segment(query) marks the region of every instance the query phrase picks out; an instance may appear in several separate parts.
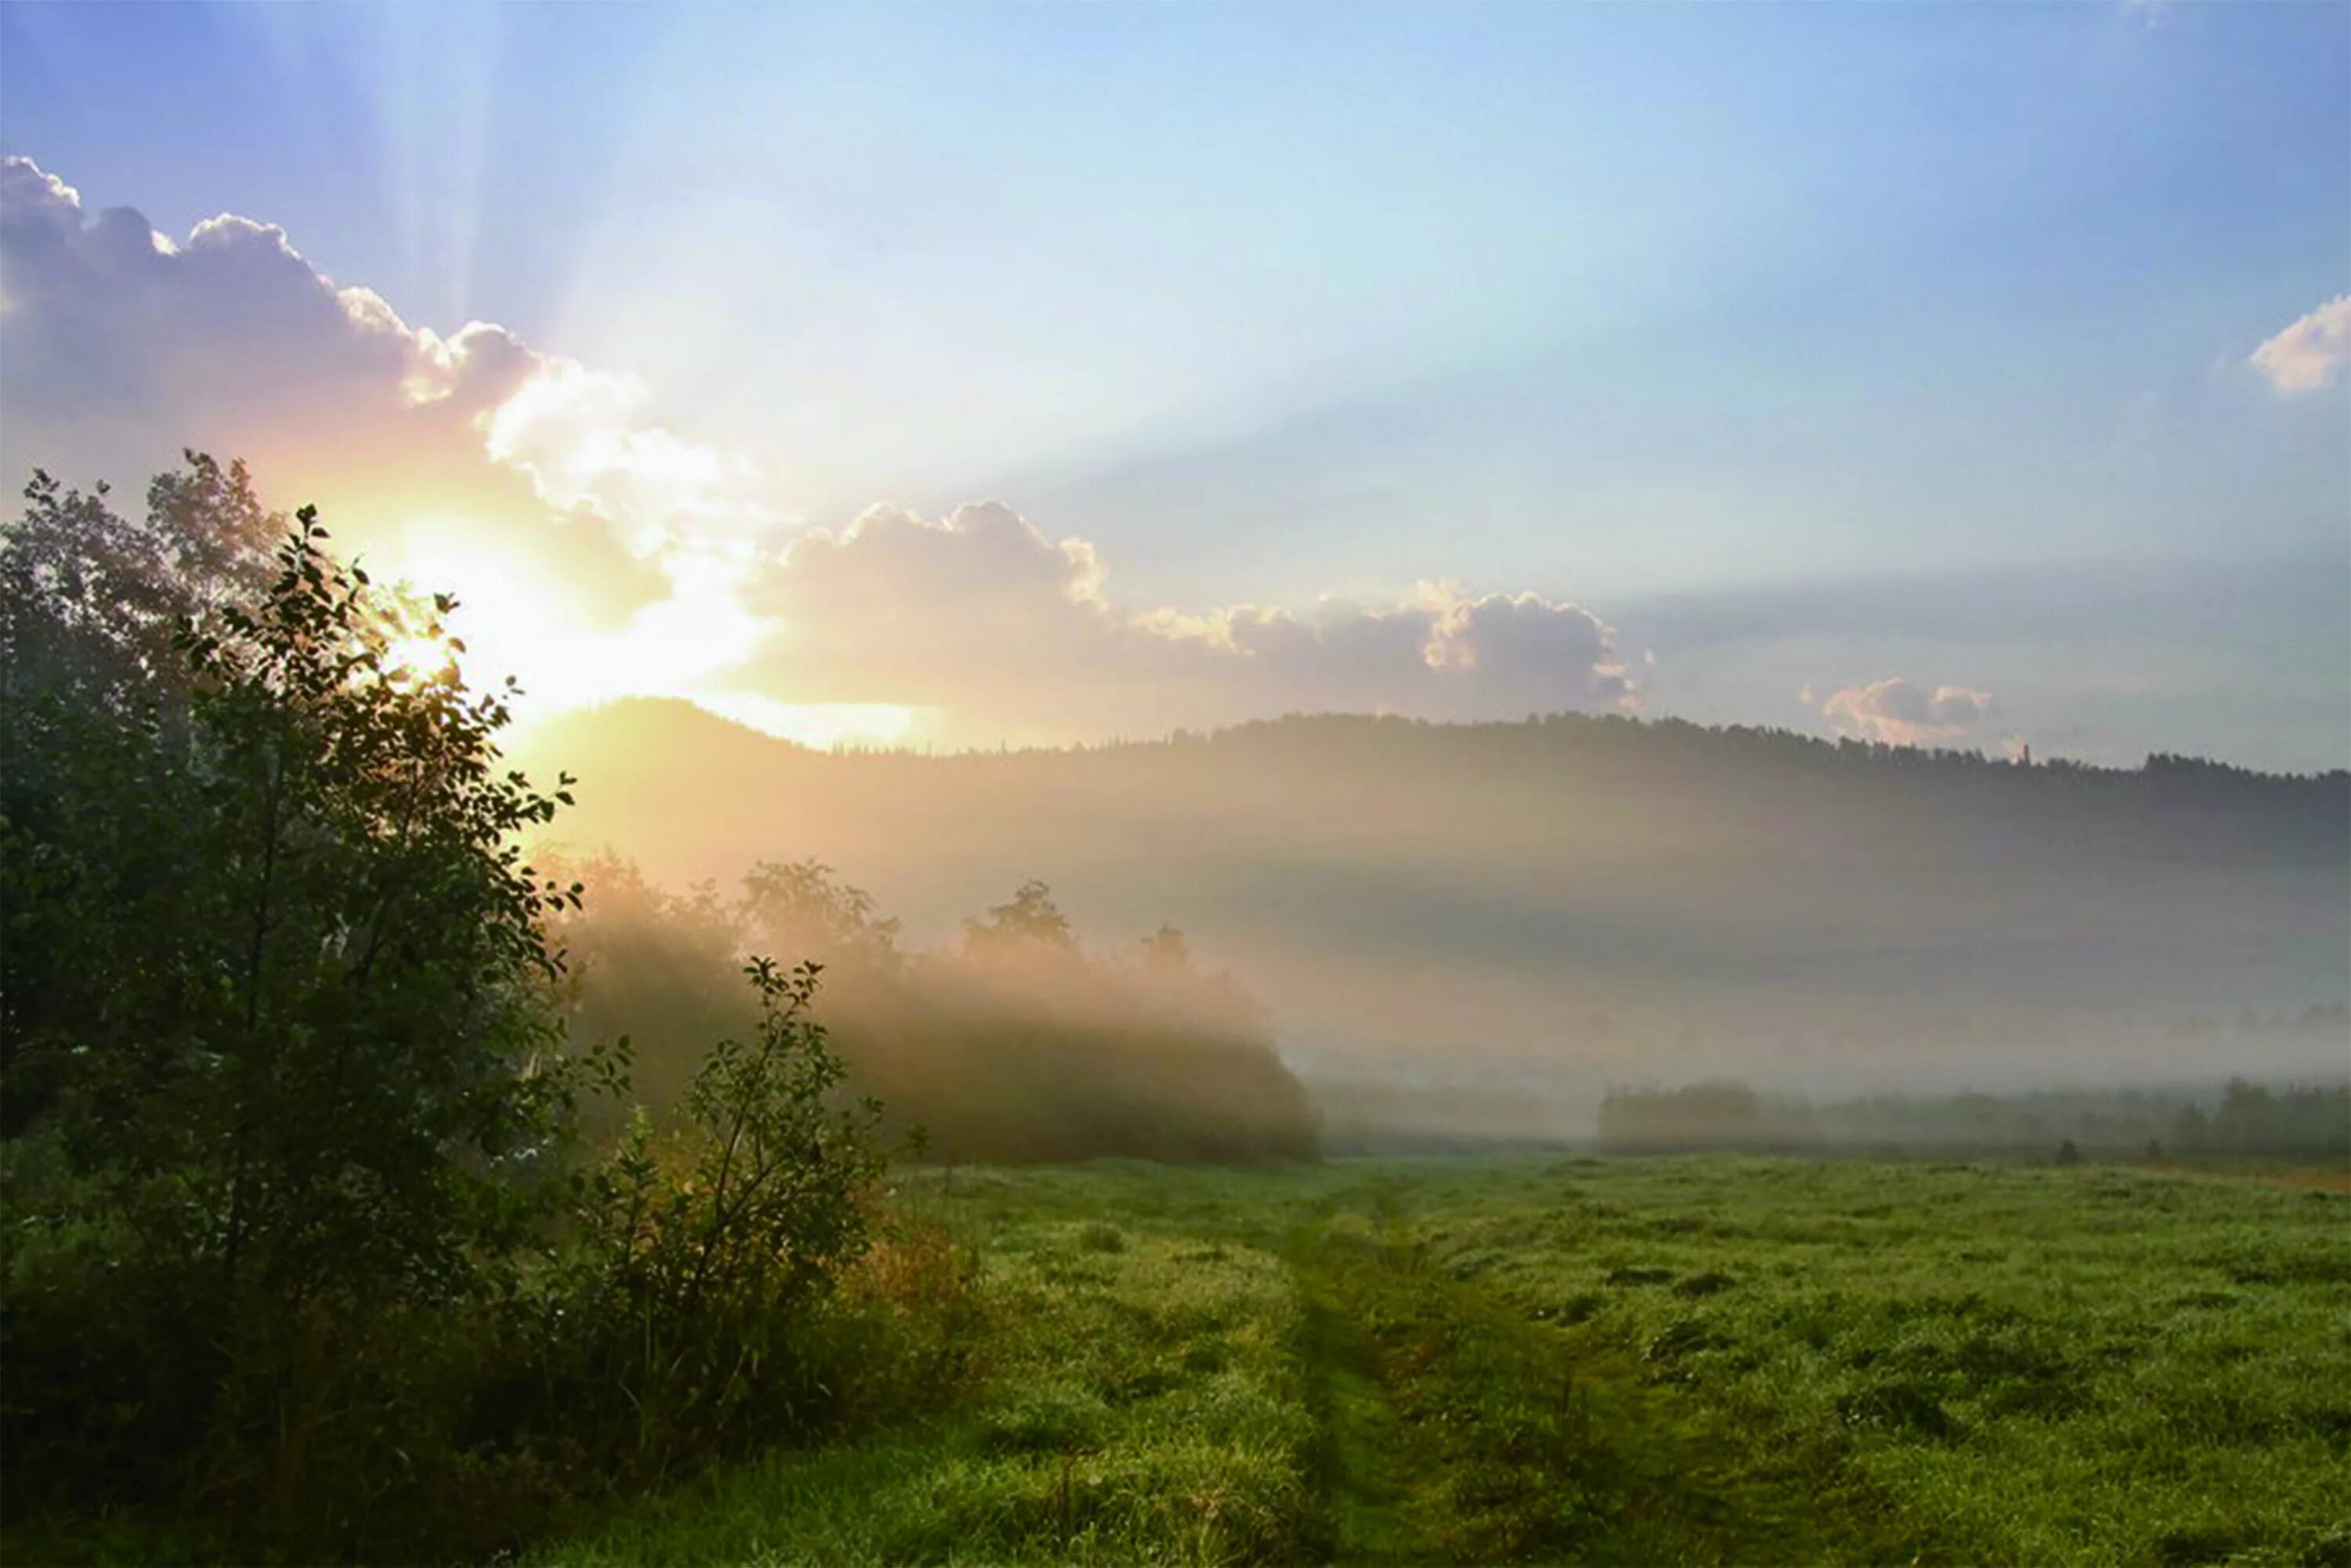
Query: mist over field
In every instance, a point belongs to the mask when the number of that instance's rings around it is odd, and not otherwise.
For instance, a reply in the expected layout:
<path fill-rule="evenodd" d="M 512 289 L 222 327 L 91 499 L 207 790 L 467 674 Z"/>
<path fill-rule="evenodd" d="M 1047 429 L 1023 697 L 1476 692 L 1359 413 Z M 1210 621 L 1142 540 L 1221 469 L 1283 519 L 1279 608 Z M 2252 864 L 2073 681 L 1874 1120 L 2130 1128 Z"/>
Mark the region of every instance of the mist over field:
<path fill-rule="evenodd" d="M 1170 741 L 945 756 L 803 749 L 677 706 L 641 703 L 563 718 L 526 737 L 525 757 L 568 762 L 588 777 L 564 836 L 632 855 L 653 881 L 728 880 L 762 855 L 814 856 L 904 921 L 911 940 L 941 937 L 1027 876 L 1042 877 L 1088 938 L 1115 944 L 1171 923 L 1269 1004 L 1283 1057 L 1322 1094 L 1386 1101 L 1376 1114 L 1412 1123 L 1411 1097 L 1457 1131 L 1484 1113 L 1502 1136 L 1582 1134 L 1607 1086 L 1734 1077 L 1762 1092 L 1826 1097 L 2103 1086 L 2210 1085 L 2227 1076 L 2340 1078 L 2351 1046 L 2340 1017 L 2351 935 L 2351 774 L 2283 778 L 2168 757 L 2128 771 L 2006 761 L 1578 715 L 1467 727 L 1343 716 L 1292 718 Z"/>

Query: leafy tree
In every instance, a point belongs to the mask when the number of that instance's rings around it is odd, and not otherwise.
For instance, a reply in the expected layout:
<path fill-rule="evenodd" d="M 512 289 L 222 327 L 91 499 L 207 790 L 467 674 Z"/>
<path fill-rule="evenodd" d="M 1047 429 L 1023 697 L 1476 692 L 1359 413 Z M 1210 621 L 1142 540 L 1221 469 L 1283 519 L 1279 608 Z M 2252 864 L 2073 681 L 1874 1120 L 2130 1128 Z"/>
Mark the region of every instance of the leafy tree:
<path fill-rule="evenodd" d="M 877 917 L 875 902 L 866 891 L 840 882 L 831 867 L 810 857 L 793 861 L 756 862 L 743 881 L 742 912 L 745 922 L 768 951 L 799 953 L 832 965 L 846 962 L 885 967 L 894 961 L 901 923 L 894 917 Z"/>
<path fill-rule="evenodd" d="M 966 922 L 966 946 L 975 957 L 1075 956 L 1078 943 L 1071 923 L 1051 899 L 1049 885 L 1032 878 L 1023 883 L 1008 902 L 990 907 L 987 920 Z"/>
<path fill-rule="evenodd" d="M 749 1027 L 727 1016 L 741 1004 L 735 978 L 745 948 L 816 958 L 824 965 L 824 1017 L 853 1090 L 877 1093 L 891 1108 L 890 1133 L 951 1160 L 1027 1161 L 1120 1155 L 1189 1161 L 1313 1158 L 1318 1134 L 1302 1086 L 1279 1057 L 1268 1012 L 1230 974 L 1203 972 L 1182 933 L 1165 926 L 1129 954 L 1090 956 L 1039 882 L 967 925 L 966 942 L 946 952 L 900 948 L 897 921 L 878 915 L 872 898 L 816 860 L 762 862 L 744 880 L 743 900 L 729 906 L 706 892 L 665 896 L 624 862 L 586 862 L 580 873 L 597 891 L 584 914 L 560 922 L 577 995 L 567 1019 L 578 1041 L 626 1032 L 633 1044 L 635 1085 L 655 1120 L 680 1103 L 708 1040 Z"/>
<path fill-rule="evenodd" d="M 218 870 L 210 1006 L 192 1018 L 184 1059 L 129 1074 L 120 1103 L 171 1106 L 170 1162 L 202 1173 L 224 1284 L 262 1283 L 275 1300 L 298 1301 L 325 1288 L 450 1281 L 460 1274 L 502 1174 L 547 1153 L 557 1051 L 545 989 L 559 969 L 545 943 L 541 916 L 579 892 L 539 883 L 520 861 L 517 835 L 549 821 L 569 793 L 542 794 L 498 766 L 494 736 L 509 719 L 504 694 L 470 694 L 450 671 L 423 676 L 402 668 L 394 646 L 419 638 L 451 642 L 441 621 L 455 601 L 404 604 L 326 556 L 315 514 L 307 508 L 277 555 L 278 575 L 256 607 L 223 606 L 218 633 L 192 631 L 183 642 L 196 683 L 205 863 Z"/>
<path fill-rule="evenodd" d="M 27 507 L 0 546 L 0 638 L 10 652 L 5 676 L 12 700 L 47 692 L 79 704 L 112 706 L 185 695 L 187 672 L 172 645 L 183 626 L 214 632 L 224 604 L 258 591 L 271 576 L 273 546 L 285 534 L 285 519 L 261 507 L 241 462 L 225 468 L 207 455 L 190 452 L 185 471 L 159 475 L 150 486 L 143 518 L 130 520 L 112 511 L 105 485 L 88 492 L 68 488 L 37 470 L 24 493 Z"/>
<path fill-rule="evenodd" d="M 187 471 L 156 477 L 143 517 L 131 521 L 113 511 L 106 487 L 74 491 L 38 471 L 26 488 L 26 509 L 0 540 L 0 1131 L 18 1131 L 54 1104 L 62 1061 L 41 1047 L 50 1020 L 73 1020 L 96 1029 L 136 1026 L 141 987 L 127 983 L 155 970 L 154 936 L 183 925 L 185 829 L 198 812 L 188 730 L 193 675 L 173 643 L 183 626 L 216 632 L 225 602 L 259 592 L 272 575 L 270 544 L 285 522 L 261 508 L 244 467 L 189 453 Z"/>
<path fill-rule="evenodd" d="M 52 691 L 8 694 L 12 753 L 0 825 L 0 887 L 9 925 L 1 1100 L 8 1105 L 12 1171 L 46 1170 L 42 1183 L 11 1183 L 7 1333 L 10 1467 L 31 1464 L 62 1430 L 120 1421 L 123 1466 L 158 1459 L 229 1416 L 217 1400 L 236 1367 L 286 1370 L 288 1349 L 321 1314 L 447 1299 L 477 1288 L 532 1215 L 526 1179 L 549 1171 L 572 1088 L 548 1001 L 558 962 L 544 942 L 543 915 L 580 894 L 538 882 L 514 844 L 564 801 L 496 766 L 506 698 L 402 669 L 392 650 L 406 638 L 444 638 L 449 600 L 408 603 L 332 560 L 313 512 L 302 512 L 256 598 L 237 597 L 235 529 L 249 521 L 243 472 L 204 465 L 158 486 L 158 516 L 226 518 L 220 546 L 106 555 L 108 572 L 157 571 L 138 614 L 107 624 L 92 576 L 55 565 L 56 528 L 99 514 L 36 481 L 32 526 L 10 538 L 11 591 L 31 582 L 71 679 L 111 682 L 115 707 L 73 719 Z M 177 666 L 162 665 L 146 618 L 178 615 Z"/>
<path fill-rule="evenodd" d="M 406 1559 L 488 1553 L 552 1490 L 586 1490 L 799 1423 L 847 1378 L 820 1309 L 870 1237 L 876 1107 L 838 1112 L 842 1070 L 809 1012 L 817 967 L 750 966 L 758 1008 L 711 1008 L 702 1021 L 742 1019 L 689 1074 L 670 1127 L 643 1121 L 607 1164 L 580 1159 L 580 1090 L 625 1090 L 626 1047 L 564 1038 L 574 995 L 551 934 L 559 914 L 580 931 L 583 886 L 524 863 L 519 842 L 569 802 L 568 776 L 545 792 L 500 762 L 511 689 L 469 691 L 446 623 L 454 601 L 390 592 L 331 557 L 313 510 L 302 510 L 272 555 L 245 470 L 192 455 L 188 470 L 156 480 L 143 523 L 37 476 L 26 517 L 0 545 L 0 606 L 11 641 L 0 708 L 0 1461 L 11 1506 L 193 1500 L 233 1531 L 309 1556 L 351 1550 L 370 1520 Z M 710 885 L 672 900 L 615 874 L 615 887 L 684 933 L 665 946 L 683 995 L 735 964 L 742 915 Z M 799 898 L 884 950 L 894 927 L 817 868 L 760 883 L 768 915 Z M 403 657 L 421 640 L 453 655 L 430 671 Z"/>
<path fill-rule="evenodd" d="M 1141 940 L 1145 970 L 1155 975 L 1176 977 L 1188 976 L 1195 970 L 1189 941 L 1181 930 L 1170 925 L 1164 924 L 1155 931 Z"/>
<path fill-rule="evenodd" d="M 1770 1141 L 1771 1132 L 1758 1097 L 1746 1084 L 1733 1080 L 1716 1080 L 1669 1090 L 1618 1088 L 1609 1090 L 1596 1115 L 1602 1145 L 1613 1150 L 1632 1151 L 1740 1145 Z"/>

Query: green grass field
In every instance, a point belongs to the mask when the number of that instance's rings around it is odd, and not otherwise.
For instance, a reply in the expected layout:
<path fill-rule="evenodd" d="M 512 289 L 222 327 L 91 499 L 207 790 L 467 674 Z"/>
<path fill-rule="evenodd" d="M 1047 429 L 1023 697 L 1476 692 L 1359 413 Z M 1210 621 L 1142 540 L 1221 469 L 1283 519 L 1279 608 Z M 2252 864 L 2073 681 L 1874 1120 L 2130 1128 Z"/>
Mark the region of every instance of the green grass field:
<path fill-rule="evenodd" d="M 903 1200 L 975 1249 L 987 1303 L 965 1387 L 940 1390 L 933 1417 L 810 1452 L 785 1452 L 613 1512 L 536 1559 L 551 1563 L 1542 1562 L 2351 1564 L 2351 1194 L 2314 1185 L 2116 1168 L 1699 1158 L 1354 1162 L 1270 1175 L 1114 1165 L 1061 1170 L 928 1172 L 902 1181 Z"/>

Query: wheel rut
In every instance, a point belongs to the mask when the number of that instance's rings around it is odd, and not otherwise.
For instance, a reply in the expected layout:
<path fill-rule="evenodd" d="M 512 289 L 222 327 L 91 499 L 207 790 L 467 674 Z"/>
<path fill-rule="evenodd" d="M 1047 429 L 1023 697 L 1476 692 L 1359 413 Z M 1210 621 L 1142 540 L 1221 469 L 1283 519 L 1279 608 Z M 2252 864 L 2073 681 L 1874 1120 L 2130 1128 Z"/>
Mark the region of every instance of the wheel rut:
<path fill-rule="evenodd" d="M 1848 1560 L 1844 1521 L 1810 1510 L 1801 1477 L 1758 1475 L 1750 1456 L 1731 1453 L 1719 1434 L 1698 1429 L 1622 1351 L 1528 1319 L 1522 1308 L 1477 1283 L 1451 1279 L 1416 1249 L 1388 1190 L 1369 1189 L 1325 1200 L 1282 1243 L 1300 1293 L 1299 1354 L 1316 1435 L 1308 1463 L 1317 1526 L 1309 1533 L 1324 1562 L 1356 1563 L 1802 1563 Z"/>

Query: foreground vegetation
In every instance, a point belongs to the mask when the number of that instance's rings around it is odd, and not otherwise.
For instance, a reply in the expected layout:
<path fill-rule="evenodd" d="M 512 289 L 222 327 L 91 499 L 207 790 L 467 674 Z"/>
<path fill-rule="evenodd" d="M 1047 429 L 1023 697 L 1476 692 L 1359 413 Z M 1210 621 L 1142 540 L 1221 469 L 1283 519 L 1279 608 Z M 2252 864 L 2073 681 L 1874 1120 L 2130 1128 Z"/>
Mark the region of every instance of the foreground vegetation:
<path fill-rule="evenodd" d="M 0 1489 L 12 1555 L 476 1557 L 531 1537 L 589 1500 L 659 1486 L 711 1460 L 851 1427 L 953 1376 L 962 1275 L 877 1199 L 879 1107 L 856 1099 L 813 1011 L 817 970 L 730 952 L 749 1003 L 674 1071 L 663 1106 L 589 1121 L 582 1104 L 632 1105 L 626 1042 L 567 1039 L 552 924 L 584 891 L 524 863 L 518 840 L 570 800 L 502 765 L 507 692 L 468 690 L 443 622 L 452 602 L 385 589 L 333 555 L 316 517 L 265 514 L 242 471 L 191 455 L 189 471 L 157 479 L 143 519 L 38 476 L 0 545 Z"/>
<path fill-rule="evenodd" d="M 623 1507 L 540 1556 L 546 1563 L 682 1563 L 1501 1561 L 2323 1565 L 2351 1562 L 2351 1193 L 2262 1179 L 2118 1167 L 1772 1160 L 1716 1155 L 1646 1161 L 1350 1162 L 1280 1174 L 1212 1173 L 1124 1164 L 1039 1172 L 929 1172 L 901 1182 L 902 1201 L 942 1220 L 978 1259 L 981 1302 L 972 1392 L 925 1419 L 814 1452 L 778 1452 L 649 1503 Z"/>

